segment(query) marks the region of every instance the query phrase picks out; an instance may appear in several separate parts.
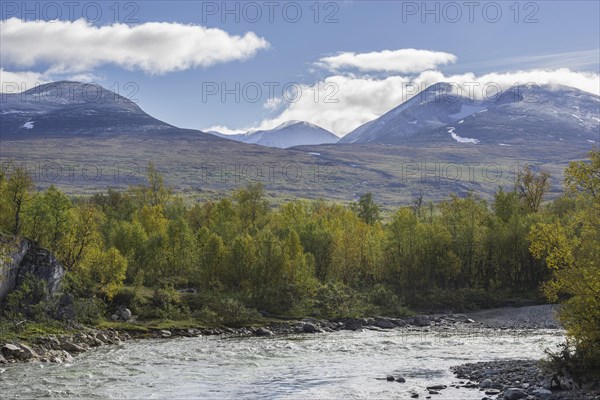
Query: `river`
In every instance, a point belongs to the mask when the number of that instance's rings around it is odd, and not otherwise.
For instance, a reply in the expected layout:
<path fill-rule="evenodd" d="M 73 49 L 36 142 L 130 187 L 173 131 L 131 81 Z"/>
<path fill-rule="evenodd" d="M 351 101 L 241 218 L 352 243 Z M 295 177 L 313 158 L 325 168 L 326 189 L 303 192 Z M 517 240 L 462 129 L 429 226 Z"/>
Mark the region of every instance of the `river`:
<path fill-rule="evenodd" d="M 445 332 L 414 328 L 383 331 L 366 330 L 361 332 L 341 331 L 329 333 L 266 337 L 208 337 L 142 340 L 129 341 L 122 345 L 102 347 L 79 355 L 72 364 L 36 363 L 5 365 L 0 369 L 0 399 L 62 398 L 77 399 L 378 399 L 409 399 L 414 390 L 423 399 L 428 395 L 424 387 L 434 384 L 449 385 L 457 381 L 449 370 L 451 366 L 469 362 L 514 358 L 542 358 L 546 348 L 553 348 L 565 338 L 560 330 L 535 330 L 531 331 L 478 329 Z M 457 389 L 450 387 L 432 399 L 482 399 L 482 393 L 477 390 Z M 386 375 L 403 376 L 407 383 L 386 382 Z"/>

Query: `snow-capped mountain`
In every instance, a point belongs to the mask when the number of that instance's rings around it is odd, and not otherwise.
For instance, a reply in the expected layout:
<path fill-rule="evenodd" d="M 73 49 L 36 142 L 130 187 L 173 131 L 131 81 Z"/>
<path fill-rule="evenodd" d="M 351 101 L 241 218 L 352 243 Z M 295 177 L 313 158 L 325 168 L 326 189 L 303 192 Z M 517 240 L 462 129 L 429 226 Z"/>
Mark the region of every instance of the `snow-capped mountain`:
<path fill-rule="evenodd" d="M 173 126 L 154 118 L 147 114 L 134 102 L 112 91 L 105 89 L 101 85 L 66 81 L 61 81 L 38 86 L 21 93 L 11 94 L 3 93 L 0 97 L 0 130 L 3 136 L 15 134 L 91 134 L 103 132 L 146 132 L 173 129 Z"/>
<path fill-rule="evenodd" d="M 267 130 L 250 131 L 245 133 L 228 135 L 212 131 L 207 132 L 217 136 L 242 142 L 252 144 L 256 144 L 269 147 L 286 148 L 303 145 L 314 145 L 336 143 L 339 139 L 339 137 L 325 129 L 310 123 L 302 121 L 290 121 L 280 125 L 273 129 Z"/>
<path fill-rule="evenodd" d="M 438 82 L 382 116 L 359 127 L 341 139 L 340 143 L 420 144 L 446 142 L 451 143 L 513 145 L 541 141 L 559 142 L 563 141 L 588 146 L 599 141 L 600 123 L 600 97 L 574 88 L 562 86 L 553 87 L 547 86 L 515 87 L 505 91 L 500 95 L 484 100 L 474 100 L 468 97 L 455 95 L 450 84 Z"/>

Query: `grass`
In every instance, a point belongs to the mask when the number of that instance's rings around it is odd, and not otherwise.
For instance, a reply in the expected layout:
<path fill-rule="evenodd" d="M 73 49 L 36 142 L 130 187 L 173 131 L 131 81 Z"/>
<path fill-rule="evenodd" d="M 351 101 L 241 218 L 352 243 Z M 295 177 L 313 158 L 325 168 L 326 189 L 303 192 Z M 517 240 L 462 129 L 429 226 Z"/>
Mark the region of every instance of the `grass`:
<path fill-rule="evenodd" d="M 75 330 L 71 329 L 56 321 L 42 322 L 25 322 L 19 325 L 17 325 L 11 321 L 4 321 L 0 320 L 0 343 L 18 340 L 28 342 L 38 337 L 50 335 L 61 335 L 75 332 Z"/>

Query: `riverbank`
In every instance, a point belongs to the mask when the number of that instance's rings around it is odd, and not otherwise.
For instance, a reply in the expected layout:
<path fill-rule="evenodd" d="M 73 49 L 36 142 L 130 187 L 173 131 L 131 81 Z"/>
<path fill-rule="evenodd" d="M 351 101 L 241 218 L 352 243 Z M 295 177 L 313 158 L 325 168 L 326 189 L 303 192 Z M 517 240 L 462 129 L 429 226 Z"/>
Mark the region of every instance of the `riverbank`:
<path fill-rule="evenodd" d="M 307 334 L 342 331 L 384 331 L 401 330 L 406 334 L 453 335 L 464 337 L 471 335 L 492 335 L 514 332 L 515 336 L 541 329 L 555 329 L 559 327 L 555 319 L 556 305 L 537 306 L 488 310 L 465 314 L 439 314 L 400 318 L 353 318 L 330 320 L 309 318 L 286 321 L 267 319 L 245 327 L 236 328 L 226 327 L 207 327 L 179 321 L 163 321 L 152 324 L 144 324 L 136 322 L 106 322 L 102 328 L 95 327 L 75 326 L 71 332 L 65 333 L 16 336 L 8 340 L 0 340 L 0 363 L 39 362 L 60 363 L 74 363 L 77 355 L 99 347 L 120 345 L 133 339 L 168 339 L 188 337 L 220 336 L 224 338 L 247 337 L 262 337 Z M 506 393 L 514 399 L 522 398 L 533 399 L 539 398 L 564 400 L 593 398 L 600 393 L 593 388 L 579 389 L 566 379 L 552 382 L 552 376 L 541 370 L 536 361 L 528 360 L 496 360 L 461 365 L 450 368 L 458 380 L 447 385 L 433 386 L 425 391 L 432 396 L 439 394 L 442 399 L 446 389 L 468 389 L 481 392 L 482 398 L 503 399 Z M 395 376 L 391 370 L 389 375 L 379 379 L 403 382 L 404 378 Z"/>
<path fill-rule="evenodd" d="M 311 318 L 296 320 L 279 320 L 271 318 L 265 318 L 243 327 L 209 326 L 193 321 L 119 322 L 107 322 L 95 327 L 76 325 L 64 332 L 48 329 L 52 334 L 46 334 L 43 325 L 29 332 L 16 333 L 7 338 L 0 337 L 0 363 L 8 363 L 34 361 L 63 363 L 71 362 L 74 355 L 100 346 L 117 345 L 132 339 L 213 336 L 266 336 L 292 334 L 312 334 L 342 330 L 356 331 L 365 329 L 374 330 L 385 330 L 398 328 L 446 331 L 461 330 L 466 334 L 485 329 L 505 330 L 510 329 L 556 329 L 560 327 L 555 317 L 557 305 L 541 305 L 516 308 L 505 308 L 486 310 L 465 314 L 438 314 L 399 318 L 380 317 L 370 318 L 350 318 L 330 320 Z"/>
<path fill-rule="evenodd" d="M 434 329 L 447 331 L 468 328 L 483 328 L 483 324 L 474 320 L 463 314 L 450 314 L 446 315 L 419 315 L 414 317 L 396 318 L 381 317 L 371 318 L 351 318 L 331 320 L 308 318 L 298 320 L 282 321 L 267 319 L 248 326 L 237 328 L 220 326 L 208 327 L 191 322 L 179 321 L 163 321 L 153 324 L 146 324 L 131 322 L 104 323 L 101 328 L 78 325 L 71 328 L 71 332 L 54 334 L 15 334 L 9 340 L 0 338 L 0 363 L 10 363 L 35 361 L 61 363 L 72 362 L 75 355 L 100 346 L 117 345 L 132 339 L 165 338 L 212 336 L 218 335 L 226 337 L 264 336 L 299 334 L 313 334 L 346 330 L 350 331 L 367 330 L 389 330 L 398 328 L 427 330 Z M 43 332 L 43 328 L 37 330 Z"/>
<path fill-rule="evenodd" d="M 0 362 L 11 363 L 33 362 L 64 363 L 75 363 L 78 355 L 93 349 L 106 346 L 106 351 L 113 351 L 110 347 L 123 349 L 152 341 L 136 341 L 124 347 L 114 347 L 135 339 L 160 339 L 161 347 L 173 342 L 176 347 L 180 340 L 170 341 L 175 338 L 211 337 L 220 336 L 224 339 L 253 338 L 266 346 L 288 336 L 293 341 L 304 335 L 350 331 L 349 336 L 362 335 L 370 331 L 377 335 L 388 335 L 397 329 L 401 338 L 420 337 L 419 343 L 437 343 L 444 338 L 459 338 L 460 342 L 480 341 L 482 337 L 487 337 L 489 345 L 493 347 L 497 335 L 501 344 L 508 337 L 519 338 L 545 331 L 552 325 L 556 307 L 549 305 L 532 307 L 495 309 L 466 314 L 441 314 L 399 318 L 353 318 L 330 320 L 309 318 L 289 321 L 265 320 L 246 327 L 237 328 L 225 327 L 204 327 L 178 321 L 166 321 L 143 325 L 138 322 L 111 322 L 100 328 L 77 326 L 74 331 L 61 334 L 30 336 L 25 340 L 15 337 L 8 341 L 0 341 L 3 356 Z M 552 376 L 542 371 L 535 360 L 499 360 L 478 362 L 476 358 L 472 363 L 451 367 L 447 366 L 456 376 L 455 380 L 431 381 L 429 385 L 422 383 L 416 388 L 414 378 L 408 371 L 400 372 L 395 368 L 376 376 L 384 386 L 389 379 L 401 383 L 397 388 L 413 394 L 419 394 L 421 398 L 445 398 L 470 390 L 481 399 L 503 399 L 506 393 L 512 398 L 573 400 L 571 399 L 594 399 L 597 393 L 594 388 L 572 389 L 567 380 L 552 382 Z M 492 358 L 503 357 L 504 353 L 496 351 L 488 353 Z M 275 341 L 262 342 L 261 337 L 274 337 Z M 394 342 L 386 341 L 386 346 Z"/>

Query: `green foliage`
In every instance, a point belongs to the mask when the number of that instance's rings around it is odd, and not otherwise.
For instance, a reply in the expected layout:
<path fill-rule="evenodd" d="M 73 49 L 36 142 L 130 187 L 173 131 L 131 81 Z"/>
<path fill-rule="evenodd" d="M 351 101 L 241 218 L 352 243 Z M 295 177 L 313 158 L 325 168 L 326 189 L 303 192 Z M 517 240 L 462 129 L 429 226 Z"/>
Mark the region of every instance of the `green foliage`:
<path fill-rule="evenodd" d="M 16 164 L 11 162 L 3 165 L 0 174 L 0 225 L 13 234 L 20 234 L 22 229 L 24 212 L 29 205 L 32 196 L 33 182 L 31 177 L 25 167 Z"/>
<path fill-rule="evenodd" d="M 360 198 L 358 203 L 352 203 L 350 206 L 362 220 L 368 224 L 373 224 L 381 220 L 380 211 L 380 207 L 373 199 L 372 193 L 369 192 L 362 195 Z"/>
<path fill-rule="evenodd" d="M 180 293 L 170 285 L 165 286 L 167 287 L 156 289 L 149 304 L 142 309 L 141 315 L 143 318 L 166 319 L 176 320 L 177 319 L 183 319 L 189 317 L 189 309 L 182 302 Z"/>
<path fill-rule="evenodd" d="M 318 315 L 325 318 L 352 317 L 362 316 L 366 315 L 364 308 L 367 303 L 361 298 L 360 294 L 349 287 L 341 283 L 325 284 L 319 288 L 316 295 L 316 302 L 315 307 Z"/>
<path fill-rule="evenodd" d="M 125 287 L 117 291 L 112 298 L 111 303 L 115 309 L 119 306 L 124 306 L 132 311 L 132 313 L 136 314 L 141 312 L 143 307 L 146 304 L 146 300 L 142 294 L 140 288 L 136 287 Z"/>
<path fill-rule="evenodd" d="M 73 304 L 75 314 L 75 318 L 77 322 L 85 324 L 96 325 L 102 321 L 106 314 L 106 305 L 104 301 L 96 297 L 90 298 L 76 298 Z"/>
<path fill-rule="evenodd" d="M 125 278 L 127 266 L 127 259 L 121 255 L 117 249 L 111 248 L 105 250 L 95 247 L 88 251 L 83 261 L 73 268 L 70 274 L 70 279 L 73 286 L 80 295 L 84 296 L 90 293 L 95 293 L 110 300 L 121 286 Z"/>
<path fill-rule="evenodd" d="M 48 294 L 45 283 L 42 280 L 35 278 L 32 274 L 27 274 L 17 289 L 11 292 L 7 297 L 4 304 L 5 308 L 3 311 L 8 314 L 14 316 L 21 316 L 36 320 L 41 320 L 52 314 L 51 309 L 51 303 L 46 301 Z"/>
<path fill-rule="evenodd" d="M 564 299 L 559 316 L 569 335 L 573 340 L 574 350 L 573 358 L 597 368 L 597 364 L 590 361 L 600 359 L 600 199 L 597 192 L 600 187 L 600 150 L 595 150 L 590 153 L 591 163 L 574 162 L 567 168 L 565 182 L 567 193 L 576 200 L 578 206 L 559 219 L 549 222 L 540 222 L 533 227 L 529 236 L 531 242 L 530 249 L 534 256 L 545 261 L 552 273 L 552 279 L 544 284 L 544 290 L 550 301 Z M 596 368 L 595 373 L 600 373 Z"/>

